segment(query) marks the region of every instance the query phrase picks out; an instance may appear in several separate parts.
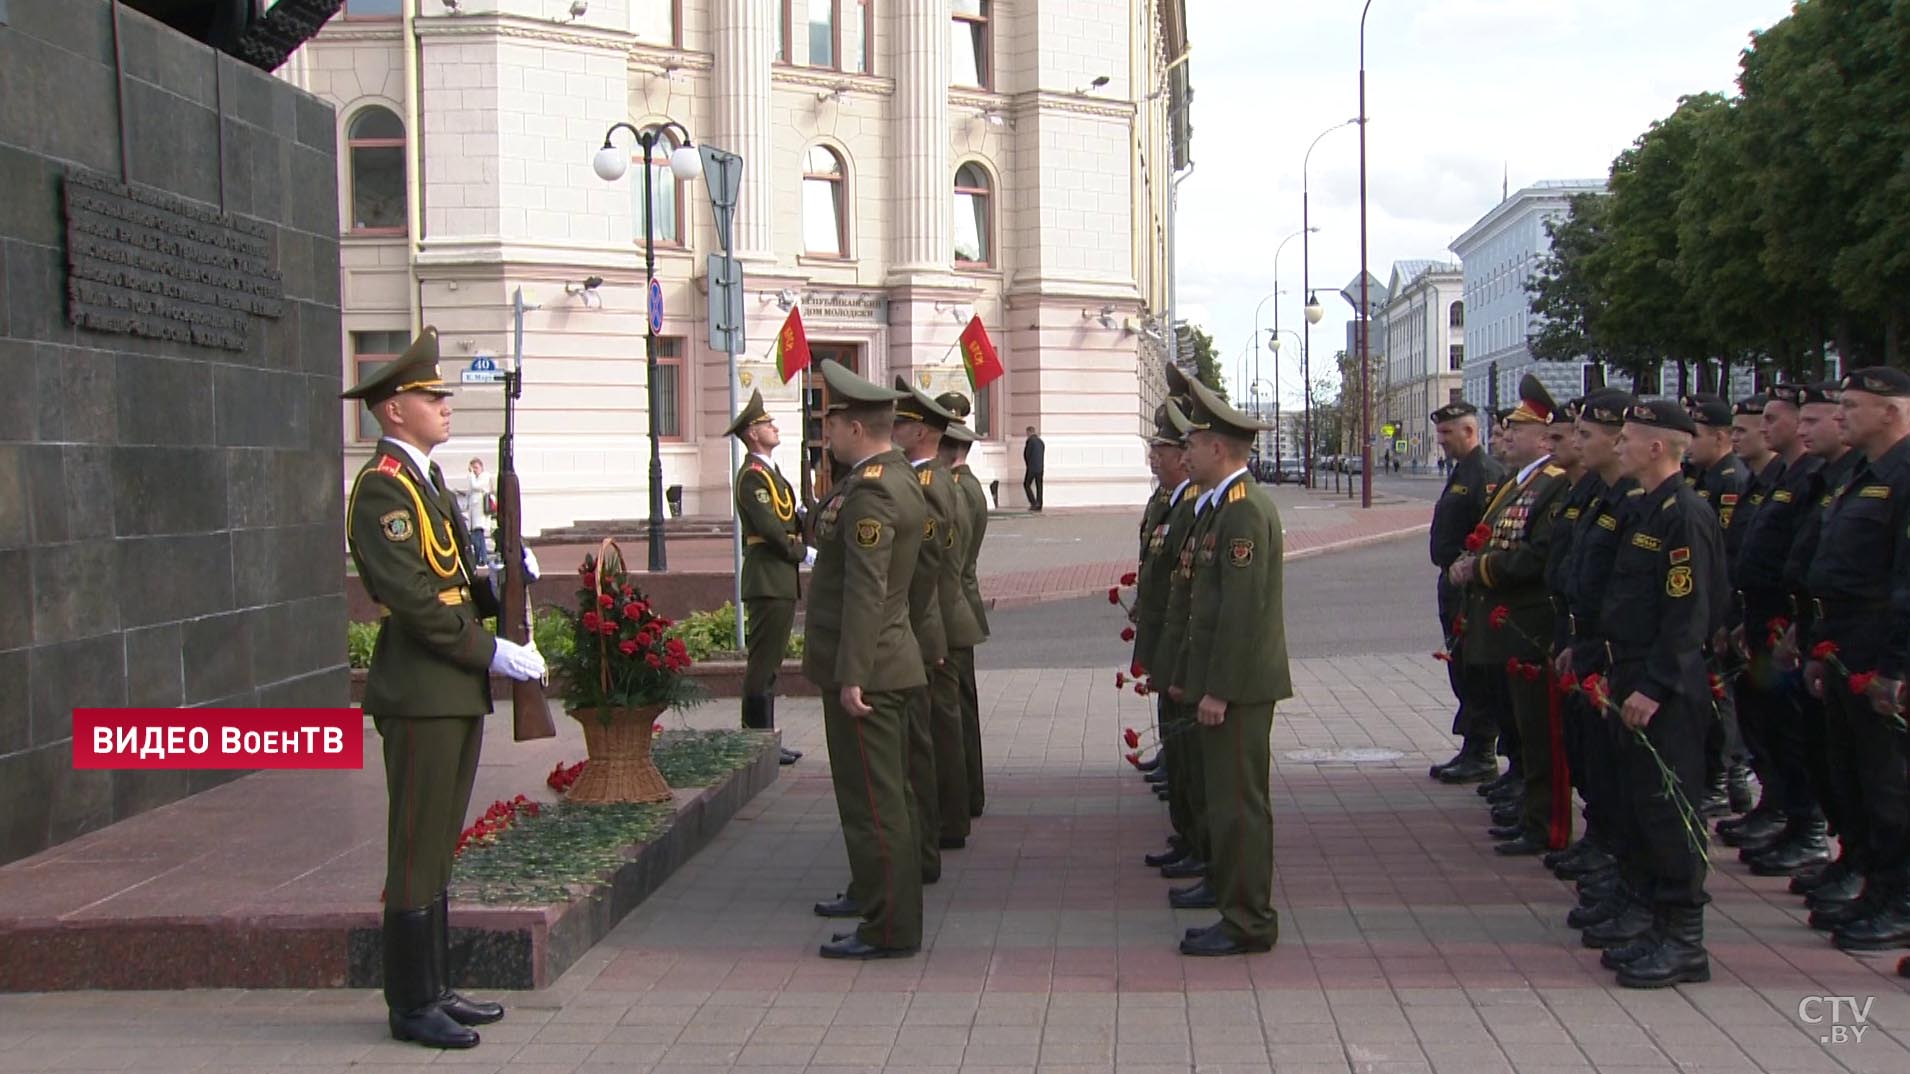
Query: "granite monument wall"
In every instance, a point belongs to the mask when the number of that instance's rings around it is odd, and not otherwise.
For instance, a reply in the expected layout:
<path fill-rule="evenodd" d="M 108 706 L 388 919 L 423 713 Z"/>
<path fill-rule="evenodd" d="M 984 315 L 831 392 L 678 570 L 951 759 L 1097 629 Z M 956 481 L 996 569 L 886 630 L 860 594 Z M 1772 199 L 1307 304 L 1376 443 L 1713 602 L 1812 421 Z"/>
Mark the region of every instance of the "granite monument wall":
<path fill-rule="evenodd" d="M 348 703 L 342 553 L 339 272 L 336 117 L 330 105 L 123 7 L 116 22 L 107 0 L 0 4 L 0 863 L 236 777 L 234 772 L 74 771 L 70 712 L 77 706 L 336 706 Z"/>

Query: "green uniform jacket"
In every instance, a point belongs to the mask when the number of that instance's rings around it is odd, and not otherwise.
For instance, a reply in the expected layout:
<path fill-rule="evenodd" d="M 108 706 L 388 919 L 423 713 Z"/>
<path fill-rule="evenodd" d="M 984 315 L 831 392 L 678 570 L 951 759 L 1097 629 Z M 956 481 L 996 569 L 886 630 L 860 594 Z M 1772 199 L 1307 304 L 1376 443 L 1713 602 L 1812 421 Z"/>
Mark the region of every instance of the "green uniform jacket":
<path fill-rule="evenodd" d="M 1199 494 L 1199 486 L 1189 481 L 1178 500 L 1173 499 L 1173 489 L 1166 490 L 1165 508 L 1149 528 L 1138 571 L 1136 633 L 1134 661 L 1145 673 L 1152 673 L 1158 665 L 1164 672 L 1171 661 L 1173 653 L 1157 651 L 1164 629 L 1180 543 L 1194 519 L 1194 503 Z M 1175 631 L 1176 639 L 1183 633 Z"/>
<path fill-rule="evenodd" d="M 1146 654 L 1155 661 L 1155 666 L 1144 666 L 1155 688 L 1161 690 L 1184 685 L 1188 661 L 1187 643 L 1195 554 L 1199 541 L 1210 528 L 1214 515 L 1213 511 L 1199 512 L 1194 508 L 1203 490 L 1198 484 L 1190 484 L 1181 500 L 1187 512 L 1184 525 L 1170 528 L 1164 552 L 1170 562 L 1168 591 L 1159 634 Z M 1191 705 L 1199 699 L 1187 699 Z"/>
<path fill-rule="evenodd" d="M 1508 660 L 1535 661 L 1548 659 L 1556 612 L 1544 580 L 1553 536 L 1570 489 L 1566 470 L 1548 461 L 1538 466 L 1522 485 L 1512 488 L 1517 472 L 1509 476 L 1483 519 L 1492 536 L 1476 562 L 1475 576 L 1467 588 L 1463 658 L 1466 665 L 1504 665 Z M 1491 612 L 1502 604 L 1508 609 L 1509 621 L 1497 628 L 1491 626 Z"/>
<path fill-rule="evenodd" d="M 1181 684 L 1190 705 L 1209 694 L 1230 704 L 1269 704 L 1293 696 L 1285 639 L 1282 597 L 1283 533 L 1274 502 L 1257 483 L 1244 474 L 1222 489 L 1205 514 L 1213 516 L 1193 550 L 1194 572 L 1190 593 L 1186 672 Z"/>
<path fill-rule="evenodd" d="M 928 514 L 919 481 L 902 452 L 890 449 L 851 469 L 818 509 L 814 527 L 817 553 L 806 610 L 804 675 L 820 688 L 833 690 L 853 684 L 868 692 L 901 691 L 926 685 L 927 677 L 909 619 L 909 586 Z"/>
<path fill-rule="evenodd" d="M 1157 485 L 1144 508 L 1139 531 L 1139 547 L 1137 562 L 1143 563 L 1147 561 L 1150 542 L 1159 524 L 1163 522 L 1169 509 L 1172 490 L 1164 485 Z"/>
<path fill-rule="evenodd" d="M 972 648 L 982 642 L 986 636 L 967 597 L 965 579 L 968 563 L 968 539 L 967 532 L 969 509 L 966 495 L 959 486 L 959 479 L 938 457 L 921 467 L 922 472 L 933 471 L 932 483 L 924 483 L 924 491 L 933 512 L 937 495 L 946 498 L 946 522 L 937 535 L 941 546 L 940 561 L 941 571 L 937 585 L 942 625 L 949 649 Z"/>
<path fill-rule="evenodd" d="M 793 486 L 774 469 L 752 455 L 739 471 L 734 484 L 734 500 L 744 545 L 740 595 L 745 600 L 760 598 L 796 599 L 800 596 L 798 567 L 808 554 L 796 508 L 797 499 Z"/>
<path fill-rule="evenodd" d="M 910 622 L 925 665 L 932 666 L 946 658 L 949 644 L 943 618 L 939 586 L 944 573 L 944 560 L 949 554 L 945 540 L 956 531 L 952 523 L 956 508 L 955 489 L 945 473 L 938 474 L 932 460 L 911 465 L 925 502 L 926 515 L 921 534 L 921 543 L 913 564 L 909 590 Z"/>
<path fill-rule="evenodd" d="M 961 534 L 966 549 L 962 579 L 963 591 L 983 640 L 987 640 L 989 629 L 985 607 L 979 590 L 977 567 L 979 555 L 988 525 L 988 511 L 986 493 L 968 465 L 964 463 L 951 468 L 950 472 L 956 476 L 965 504 Z"/>
<path fill-rule="evenodd" d="M 382 606 L 384 616 L 371 658 L 363 707 L 370 715 L 393 717 L 481 716 L 490 713 L 489 669 L 496 641 L 481 621 L 498 613 L 488 580 L 474 585 L 464 561 L 469 535 L 436 465 L 428 481 L 400 446 L 383 439 L 355 479 L 348 502 L 349 552 L 368 595 Z"/>

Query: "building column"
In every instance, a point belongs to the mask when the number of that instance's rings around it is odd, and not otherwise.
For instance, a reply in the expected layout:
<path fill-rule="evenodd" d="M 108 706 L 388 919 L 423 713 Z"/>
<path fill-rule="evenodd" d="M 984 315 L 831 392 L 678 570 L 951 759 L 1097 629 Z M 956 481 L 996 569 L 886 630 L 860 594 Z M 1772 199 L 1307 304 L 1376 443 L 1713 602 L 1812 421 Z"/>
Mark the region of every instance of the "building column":
<path fill-rule="evenodd" d="M 743 157 L 744 166 L 734 226 L 734 249 L 738 258 L 747 261 L 773 261 L 774 194 L 771 119 L 771 68 L 776 30 L 772 6 L 750 0 L 719 0 L 713 5 L 714 87 L 716 102 L 716 126 L 711 143 Z"/>
<path fill-rule="evenodd" d="M 891 276 L 947 273 L 952 259 L 952 176 L 949 169 L 949 114 L 948 110 L 950 6 L 948 0 L 915 0 L 895 7 L 892 36 L 896 89 L 892 106 L 892 148 L 895 170 L 892 265 Z"/>

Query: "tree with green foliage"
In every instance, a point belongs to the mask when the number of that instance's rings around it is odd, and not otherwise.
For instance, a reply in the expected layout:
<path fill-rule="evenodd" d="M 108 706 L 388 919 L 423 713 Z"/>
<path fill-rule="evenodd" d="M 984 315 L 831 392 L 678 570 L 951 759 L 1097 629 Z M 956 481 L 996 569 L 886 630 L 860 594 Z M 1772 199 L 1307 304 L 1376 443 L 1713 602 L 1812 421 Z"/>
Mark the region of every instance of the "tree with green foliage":
<path fill-rule="evenodd" d="M 1183 324 L 1179 340 L 1180 350 L 1183 361 L 1190 353 L 1194 361 L 1195 379 L 1225 399 L 1227 393 L 1216 355 L 1214 342 L 1211 336 L 1199 327 L 1191 324 Z"/>

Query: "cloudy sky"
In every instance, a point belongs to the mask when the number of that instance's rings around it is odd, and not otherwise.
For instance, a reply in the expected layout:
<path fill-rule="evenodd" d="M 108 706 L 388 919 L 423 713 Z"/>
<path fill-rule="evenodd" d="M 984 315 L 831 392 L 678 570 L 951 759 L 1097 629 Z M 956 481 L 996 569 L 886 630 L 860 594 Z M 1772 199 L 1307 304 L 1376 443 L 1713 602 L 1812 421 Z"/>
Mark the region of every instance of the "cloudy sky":
<path fill-rule="evenodd" d="M 1603 177 L 1612 158 L 1687 93 L 1733 91 L 1738 59 L 1751 34 L 1788 14 L 1790 0 L 1374 0 L 1367 26 L 1368 266 L 1384 282 L 1397 259 L 1454 259 L 1448 243 L 1499 202 L 1504 177 L 1514 190 L 1541 179 Z M 1178 315 L 1211 332 L 1229 378 L 1254 331 L 1256 306 L 1275 290 L 1274 247 L 1301 227 L 1302 155 L 1317 134 L 1357 115 L 1359 0 L 1189 0 L 1195 172 L 1180 186 Z M 1349 308 L 1336 292 L 1359 273 L 1359 127 L 1351 125 L 1320 140 L 1311 157 L 1311 281 L 1328 315 L 1313 332 L 1316 380 L 1345 340 Z M 1259 325 L 1270 328 L 1278 302 L 1281 329 L 1303 327 L 1302 240 L 1295 238 L 1279 259 L 1279 297 L 1262 305 Z M 1298 347 L 1287 336 L 1279 393 L 1289 406 L 1301 401 Z M 1262 352 L 1260 377 L 1272 381 L 1272 354 Z"/>

